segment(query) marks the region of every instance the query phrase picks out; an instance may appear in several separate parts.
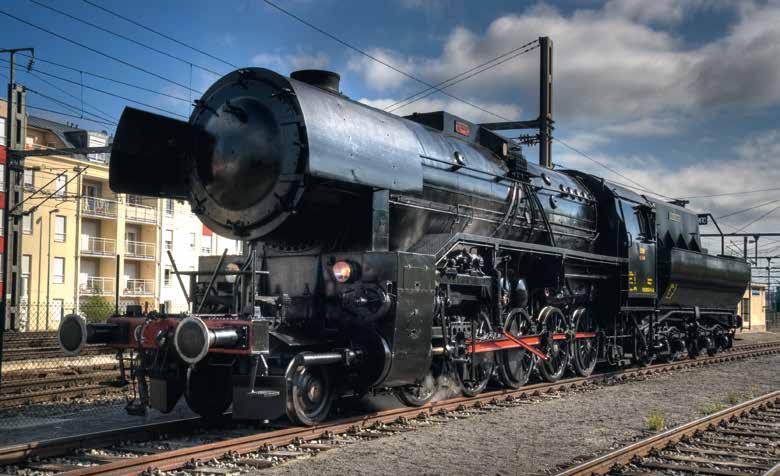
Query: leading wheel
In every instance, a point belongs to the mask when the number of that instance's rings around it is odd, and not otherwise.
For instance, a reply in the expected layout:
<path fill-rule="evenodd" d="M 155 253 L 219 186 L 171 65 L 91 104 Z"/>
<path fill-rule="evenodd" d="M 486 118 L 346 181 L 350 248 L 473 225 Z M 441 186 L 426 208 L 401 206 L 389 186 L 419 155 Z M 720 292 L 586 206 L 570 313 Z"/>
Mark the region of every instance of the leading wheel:
<path fill-rule="evenodd" d="M 429 402 L 433 397 L 439 388 L 438 382 L 441 373 L 440 371 L 441 365 L 437 362 L 433 362 L 431 367 L 426 375 L 418 385 L 409 385 L 401 387 L 396 390 L 396 395 L 401 402 L 408 406 L 419 407 Z"/>
<path fill-rule="evenodd" d="M 304 366 L 297 357 L 291 363 L 287 373 L 288 392 L 287 401 L 287 415 L 294 422 L 307 426 L 313 426 L 325 420 L 330 410 L 333 400 L 333 393 L 328 370 L 326 366 Z"/>
<path fill-rule="evenodd" d="M 555 382 L 562 378 L 568 366 L 570 354 L 569 338 L 563 339 L 556 339 L 555 335 L 567 334 L 568 326 L 565 317 L 560 309 L 552 306 L 547 306 L 540 311 L 538 320 L 541 325 L 543 340 L 543 348 L 549 359 L 539 361 L 537 366 L 540 374 L 544 380 L 551 382 Z"/>
<path fill-rule="evenodd" d="M 493 352 L 475 353 L 466 353 L 467 358 L 461 361 L 455 361 L 455 374 L 461 386 L 461 390 L 464 395 L 468 397 L 472 397 L 484 391 L 492 375 L 495 368 L 495 357 Z M 486 313 L 480 313 L 473 325 L 474 333 L 472 337 L 472 342 L 488 339 L 492 331 L 488 317 Z M 467 344 L 467 352 L 471 352 L 472 343 Z"/>
<path fill-rule="evenodd" d="M 189 369 L 187 376 L 187 385 L 185 393 L 185 401 L 191 410 L 202 417 L 208 419 L 217 419 L 228 409 L 232 402 L 233 393 L 231 375 L 229 368 L 214 366 L 202 365 Z"/>
<path fill-rule="evenodd" d="M 576 374 L 582 377 L 587 377 L 591 375 L 594 369 L 598 359 L 598 338 L 595 336 L 588 338 L 575 338 L 572 348 L 573 365 Z M 594 331 L 591 317 L 585 308 L 579 308 L 572 314 L 573 324 L 576 332 L 590 332 Z"/>
<path fill-rule="evenodd" d="M 535 363 L 535 355 L 523 348 L 502 350 L 497 353 L 497 373 L 502 384 L 507 387 L 513 389 L 518 389 L 527 383 Z M 509 311 L 506 318 L 504 327 L 505 331 L 515 337 L 521 337 L 532 333 L 532 324 L 526 312 L 520 308 L 516 308 Z"/>

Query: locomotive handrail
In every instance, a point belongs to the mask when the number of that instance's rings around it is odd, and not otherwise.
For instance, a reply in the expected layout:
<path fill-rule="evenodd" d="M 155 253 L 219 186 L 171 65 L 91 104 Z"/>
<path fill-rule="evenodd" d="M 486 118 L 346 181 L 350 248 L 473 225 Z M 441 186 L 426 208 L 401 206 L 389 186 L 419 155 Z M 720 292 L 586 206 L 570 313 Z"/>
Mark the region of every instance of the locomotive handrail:
<path fill-rule="evenodd" d="M 574 250 L 554 246 L 523 242 L 519 242 L 497 238 L 481 236 L 463 233 L 459 233 L 454 235 L 450 242 L 453 246 L 459 243 L 482 244 L 496 244 L 502 248 L 513 249 L 518 249 L 526 251 L 559 256 L 563 259 L 577 259 L 596 262 L 606 264 L 616 265 L 629 262 L 626 258 L 598 254 Z"/>

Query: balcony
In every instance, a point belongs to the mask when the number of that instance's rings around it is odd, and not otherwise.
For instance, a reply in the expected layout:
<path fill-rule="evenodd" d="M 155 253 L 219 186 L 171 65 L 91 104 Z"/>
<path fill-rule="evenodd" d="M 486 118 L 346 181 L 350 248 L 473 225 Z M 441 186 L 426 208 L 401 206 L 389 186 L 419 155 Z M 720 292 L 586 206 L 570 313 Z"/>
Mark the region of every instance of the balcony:
<path fill-rule="evenodd" d="M 99 238 L 87 235 L 82 235 L 81 240 L 81 249 L 80 251 L 82 256 L 114 256 L 116 253 L 116 243 L 114 239 Z"/>
<path fill-rule="evenodd" d="M 155 243 L 126 240 L 125 245 L 125 254 L 126 258 L 130 258 L 147 260 L 151 260 L 155 259 L 156 253 Z"/>
<path fill-rule="evenodd" d="M 125 288 L 123 294 L 127 296 L 154 296 L 154 279 L 127 279 Z"/>
<path fill-rule="evenodd" d="M 114 278 L 89 276 L 79 284 L 79 295 L 99 295 L 103 296 L 108 295 L 108 296 L 113 295 L 115 291 Z"/>
<path fill-rule="evenodd" d="M 117 215 L 117 201 L 94 197 L 85 197 L 82 202 L 81 211 L 84 216 L 102 218 L 116 219 Z"/>
<path fill-rule="evenodd" d="M 129 202 L 126 211 L 126 221 L 131 222 L 153 224 L 157 224 L 157 209 L 158 208 L 138 203 Z"/>

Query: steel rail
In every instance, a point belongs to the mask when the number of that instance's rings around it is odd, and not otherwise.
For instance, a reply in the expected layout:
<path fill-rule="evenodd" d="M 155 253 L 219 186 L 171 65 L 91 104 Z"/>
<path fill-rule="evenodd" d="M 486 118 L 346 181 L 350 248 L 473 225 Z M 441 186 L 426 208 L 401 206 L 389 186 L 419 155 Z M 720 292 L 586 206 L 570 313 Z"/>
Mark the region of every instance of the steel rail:
<path fill-rule="evenodd" d="M 142 474 L 151 470 L 167 471 L 181 468 L 194 462 L 220 458 L 228 454 L 237 455 L 253 452 L 266 445 L 282 446 L 298 441 L 307 441 L 321 438 L 326 435 L 342 433 L 355 428 L 367 427 L 379 423 L 391 423 L 403 418 L 412 419 L 441 411 L 449 411 L 478 406 L 503 399 L 553 392 L 618 378 L 625 380 L 632 376 L 642 376 L 666 370 L 703 366 L 745 358 L 771 354 L 780 352 L 780 344 L 772 347 L 717 356 L 630 369 L 564 380 L 554 383 L 542 383 L 527 386 L 517 390 L 502 389 L 488 392 L 472 397 L 459 397 L 431 403 L 415 408 L 403 407 L 355 417 L 346 418 L 313 427 L 292 427 L 164 452 L 79 469 L 59 474 L 70 476 Z"/>
<path fill-rule="evenodd" d="M 624 465 L 630 463 L 633 458 L 647 456 L 652 452 L 663 448 L 670 444 L 674 443 L 719 424 L 744 415 L 755 409 L 760 409 L 772 405 L 780 404 L 780 391 L 776 391 L 733 406 L 642 440 L 588 461 L 559 473 L 557 476 L 582 476 L 607 473 L 616 465 Z"/>

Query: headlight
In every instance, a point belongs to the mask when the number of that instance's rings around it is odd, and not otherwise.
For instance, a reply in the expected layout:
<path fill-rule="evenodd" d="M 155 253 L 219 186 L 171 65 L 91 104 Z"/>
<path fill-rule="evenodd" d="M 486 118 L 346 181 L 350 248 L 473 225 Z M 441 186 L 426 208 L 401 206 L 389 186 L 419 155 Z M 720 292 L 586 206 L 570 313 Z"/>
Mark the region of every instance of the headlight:
<path fill-rule="evenodd" d="M 332 267 L 332 271 L 335 279 L 338 283 L 346 283 L 357 274 L 354 272 L 353 267 L 349 262 L 345 261 L 339 261 L 334 263 Z"/>

